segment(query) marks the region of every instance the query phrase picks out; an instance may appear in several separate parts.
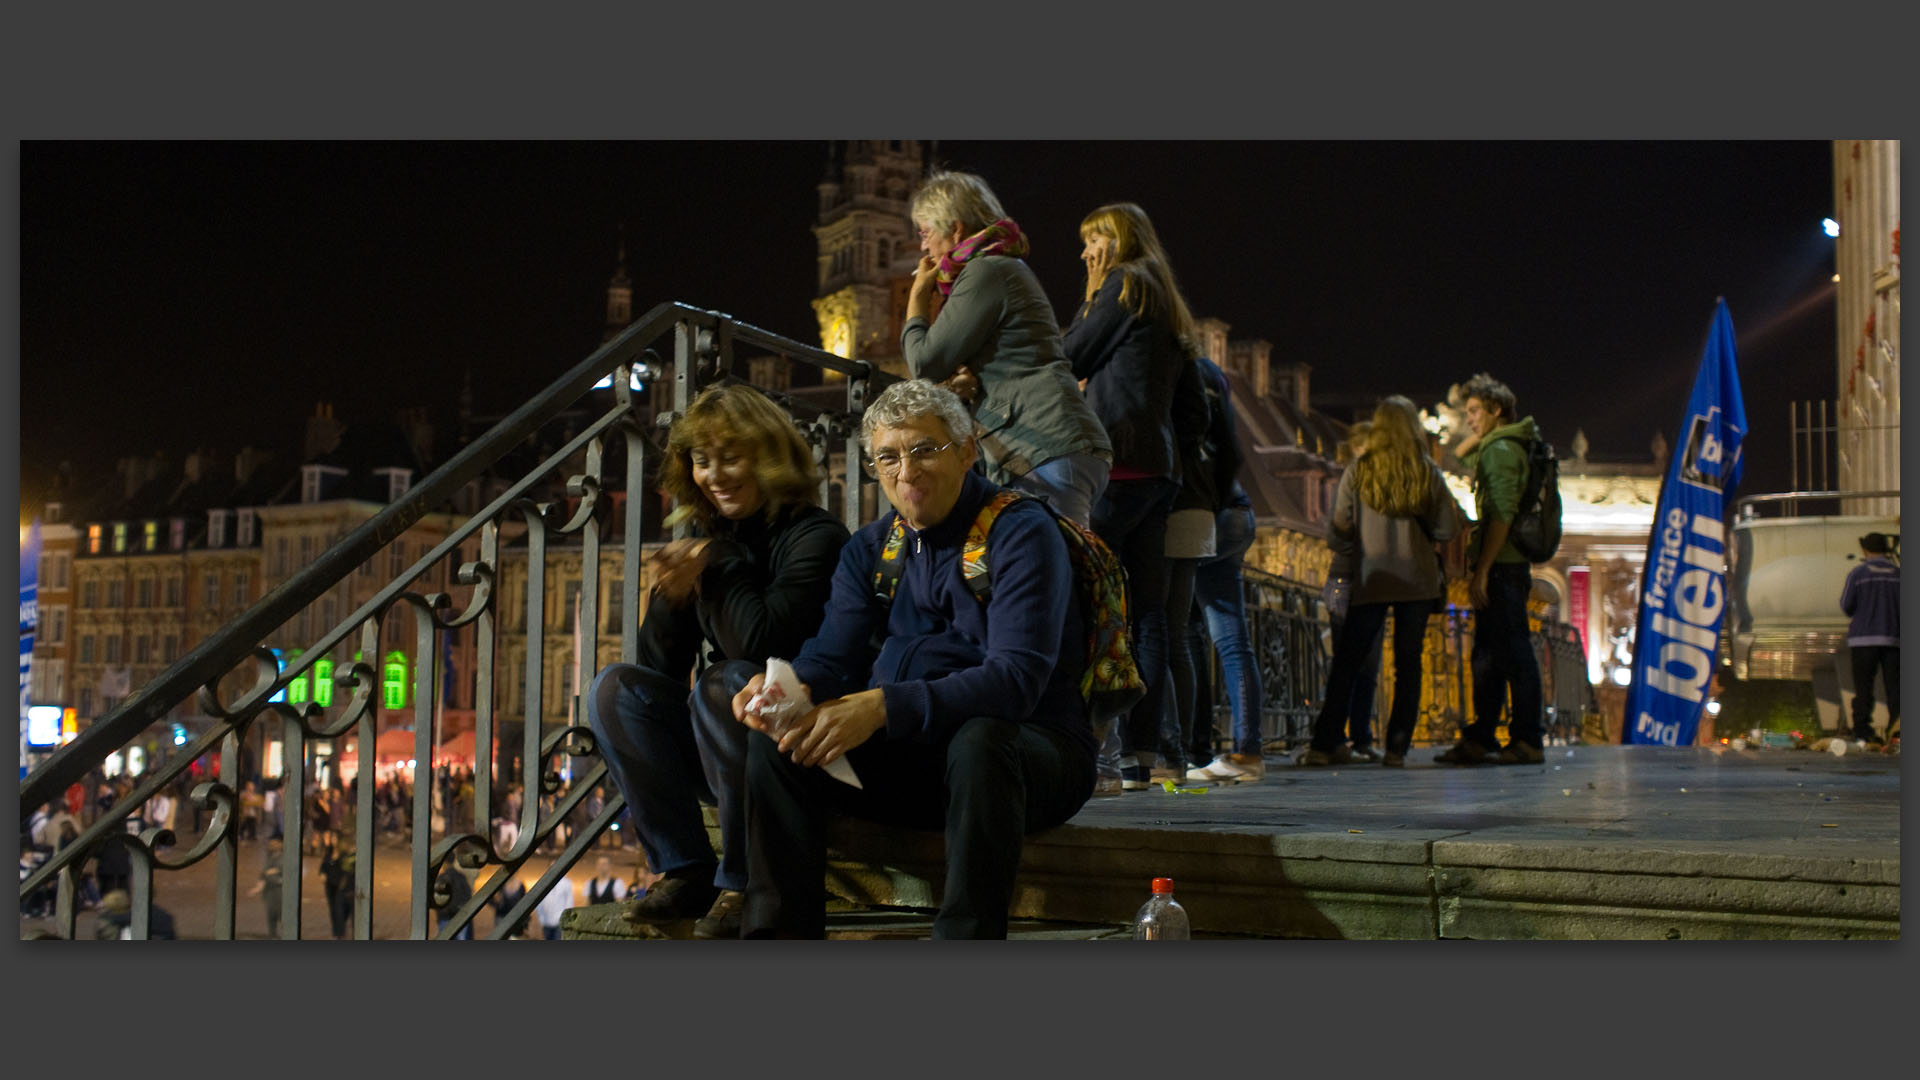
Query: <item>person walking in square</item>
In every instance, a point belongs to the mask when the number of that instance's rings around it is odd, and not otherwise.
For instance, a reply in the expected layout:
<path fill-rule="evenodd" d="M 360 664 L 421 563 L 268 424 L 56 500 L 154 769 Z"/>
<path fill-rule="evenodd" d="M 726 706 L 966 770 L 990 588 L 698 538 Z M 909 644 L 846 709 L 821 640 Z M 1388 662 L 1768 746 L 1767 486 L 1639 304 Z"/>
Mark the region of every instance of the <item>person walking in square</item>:
<path fill-rule="evenodd" d="M 1841 610 L 1850 617 L 1848 641 L 1854 690 L 1852 706 L 1852 737 L 1874 745 L 1890 743 L 1899 736 L 1899 565 L 1890 556 L 1892 544 L 1887 534 L 1871 531 L 1858 539 L 1863 561 L 1848 573 L 1840 600 Z M 1883 681 L 1889 713 L 1885 739 L 1873 729 L 1876 672 Z"/>

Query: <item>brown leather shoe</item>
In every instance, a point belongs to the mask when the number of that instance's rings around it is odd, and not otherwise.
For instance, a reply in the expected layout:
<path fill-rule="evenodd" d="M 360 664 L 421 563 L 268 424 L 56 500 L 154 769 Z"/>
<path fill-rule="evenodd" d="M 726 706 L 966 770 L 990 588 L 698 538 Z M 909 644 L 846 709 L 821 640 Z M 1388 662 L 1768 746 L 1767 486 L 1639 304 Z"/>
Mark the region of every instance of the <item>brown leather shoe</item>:
<path fill-rule="evenodd" d="M 1462 740 L 1450 749 L 1439 754 L 1434 759 L 1435 763 L 1457 765 L 1476 765 L 1486 763 L 1496 752 L 1474 742 Z"/>
<path fill-rule="evenodd" d="M 741 935 L 743 919 L 744 893 L 740 891 L 721 889 L 707 914 L 695 922 L 691 932 L 695 939 L 738 939 Z"/>
<path fill-rule="evenodd" d="M 1352 760 L 1352 752 L 1349 746 L 1337 743 L 1331 750 L 1325 751 L 1310 748 L 1302 754 L 1297 764 L 1301 766 L 1326 766 L 1346 764 Z"/>
<path fill-rule="evenodd" d="M 1495 760 L 1498 764 L 1542 764 L 1544 760 L 1544 753 L 1542 748 L 1514 741 L 1502 750 Z"/>

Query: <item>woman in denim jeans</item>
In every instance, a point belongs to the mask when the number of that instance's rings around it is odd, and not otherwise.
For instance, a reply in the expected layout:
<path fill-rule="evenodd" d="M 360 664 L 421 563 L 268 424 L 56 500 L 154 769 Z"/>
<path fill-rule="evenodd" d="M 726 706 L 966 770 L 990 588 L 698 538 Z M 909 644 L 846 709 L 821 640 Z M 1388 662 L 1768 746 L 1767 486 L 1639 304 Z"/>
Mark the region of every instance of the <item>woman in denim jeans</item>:
<path fill-rule="evenodd" d="M 1187 642 L 1196 674 L 1192 723 L 1187 740 L 1190 760 L 1207 763 L 1189 770 L 1187 777 L 1192 782 L 1250 782 L 1264 778 L 1260 703 L 1263 693 L 1244 608 L 1242 565 L 1255 537 L 1256 525 L 1249 498 L 1237 478 L 1242 465 L 1227 377 L 1209 358 L 1201 357 L 1194 362 L 1209 405 L 1207 464 L 1213 472 L 1219 507 L 1215 514 L 1215 553 L 1200 560 L 1195 572 L 1191 618 L 1187 628 Z M 1233 718 L 1231 749 L 1225 754 L 1212 754 L 1212 716 L 1213 688 L 1204 674 L 1210 670 L 1210 650 L 1217 650 Z"/>
<path fill-rule="evenodd" d="M 1137 662 L 1146 685 L 1146 696 L 1119 725 L 1118 766 L 1124 791 L 1150 788 L 1152 757 L 1161 749 L 1161 724 L 1170 700 L 1167 522 L 1182 477 L 1175 430 L 1205 425 L 1206 417 L 1175 417 L 1176 387 L 1198 353 L 1192 316 L 1175 283 L 1169 261 L 1145 212 L 1133 203 L 1097 207 L 1080 225 L 1087 276 L 1083 305 L 1064 335 L 1064 347 L 1075 377 L 1084 381 L 1086 401 L 1105 428 L 1114 454 L 1106 488 L 1093 507 L 1091 529 L 1116 552 L 1127 572 Z M 1189 399 L 1204 408 L 1203 396 Z"/>

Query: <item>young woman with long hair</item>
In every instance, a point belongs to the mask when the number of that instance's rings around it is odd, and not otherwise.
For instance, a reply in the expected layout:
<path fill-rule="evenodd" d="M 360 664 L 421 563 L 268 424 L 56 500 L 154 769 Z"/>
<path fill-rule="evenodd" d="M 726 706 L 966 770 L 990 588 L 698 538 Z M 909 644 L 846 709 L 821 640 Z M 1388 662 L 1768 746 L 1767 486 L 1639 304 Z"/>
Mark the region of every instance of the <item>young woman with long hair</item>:
<path fill-rule="evenodd" d="M 1341 738 L 1354 697 L 1354 683 L 1389 611 L 1394 617 L 1394 687 L 1382 765 L 1402 766 L 1413 735 L 1420 697 L 1426 623 L 1443 602 L 1444 574 L 1436 546 L 1454 536 L 1462 526 L 1462 515 L 1429 451 L 1414 403 L 1398 395 L 1384 399 L 1375 410 L 1360 457 L 1342 474 L 1328 531 L 1333 555 L 1329 585 L 1331 596 L 1345 594 L 1345 616 L 1337 634 L 1322 708 L 1316 720 L 1311 746 L 1300 758 L 1302 766 L 1340 764 L 1353 759 L 1353 751 Z"/>
<path fill-rule="evenodd" d="M 1118 765 L 1124 791 L 1150 788 L 1152 756 L 1163 752 L 1184 776 L 1183 753 L 1170 723 L 1162 734 L 1170 670 L 1168 520 L 1181 481 L 1181 433 L 1194 442 L 1204 435 L 1208 410 L 1192 361 L 1197 354 L 1193 320 L 1152 223 L 1138 205 L 1117 202 L 1094 209 L 1079 225 L 1087 274 L 1083 306 L 1064 334 L 1064 346 L 1075 377 L 1084 381 L 1086 399 L 1112 442 L 1113 462 L 1106 489 L 1094 506 L 1092 528 L 1119 556 L 1129 577 L 1129 613 L 1135 628 L 1136 657 L 1146 684 L 1146 696 L 1119 726 Z"/>

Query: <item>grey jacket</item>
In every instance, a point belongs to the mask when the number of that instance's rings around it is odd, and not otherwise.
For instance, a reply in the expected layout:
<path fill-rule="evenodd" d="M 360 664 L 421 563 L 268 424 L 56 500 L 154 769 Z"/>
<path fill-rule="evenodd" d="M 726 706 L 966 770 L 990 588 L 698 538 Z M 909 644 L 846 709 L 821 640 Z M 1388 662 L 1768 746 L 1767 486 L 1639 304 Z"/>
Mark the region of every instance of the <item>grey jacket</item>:
<path fill-rule="evenodd" d="M 990 479 L 1004 485 L 1054 458 L 1076 452 L 1111 458 L 1111 445 L 1103 426 L 1084 400 L 1063 354 L 1057 321 L 1038 280 L 1023 260 L 1006 256 L 980 256 L 966 263 L 936 320 L 909 318 L 902 330 L 902 352 L 913 376 L 941 382 L 966 365 L 979 377 L 984 394 L 975 412 Z"/>
<path fill-rule="evenodd" d="M 1454 537 L 1464 525 L 1462 512 L 1444 482 L 1440 468 L 1429 461 L 1430 489 L 1427 512 L 1419 517 L 1400 517 L 1383 514 L 1365 503 L 1355 492 L 1351 466 L 1340 480 L 1327 536 L 1333 555 L 1330 576 L 1353 578 L 1352 604 L 1364 604 L 1429 599 L 1444 595 L 1444 573 L 1434 545 Z"/>

